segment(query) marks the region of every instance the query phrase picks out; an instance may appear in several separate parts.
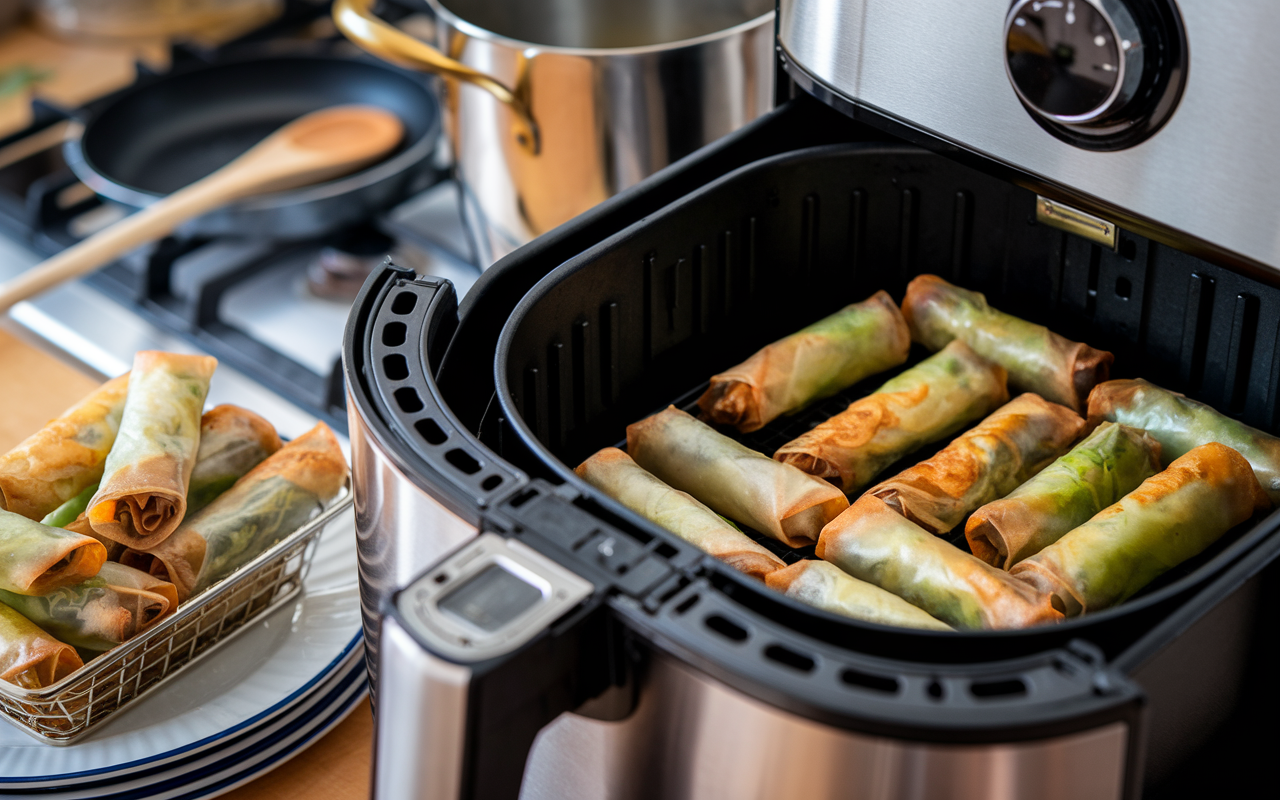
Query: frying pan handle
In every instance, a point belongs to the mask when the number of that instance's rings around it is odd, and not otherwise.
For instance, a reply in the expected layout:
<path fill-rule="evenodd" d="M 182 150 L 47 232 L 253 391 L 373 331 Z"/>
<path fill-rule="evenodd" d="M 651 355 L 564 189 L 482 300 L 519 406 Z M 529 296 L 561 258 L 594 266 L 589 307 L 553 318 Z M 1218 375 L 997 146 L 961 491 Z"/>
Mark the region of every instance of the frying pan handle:
<path fill-rule="evenodd" d="M 513 127 L 517 143 L 533 156 L 540 151 L 538 127 L 524 98 L 493 77 L 446 56 L 434 47 L 419 40 L 377 17 L 372 10 L 376 0 L 335 0 L 332 13 L 335 23 L 344 35 L 366 51 L 390 62 L 432 73 L 479 87 L 510 108 L 517 120 Z"/>

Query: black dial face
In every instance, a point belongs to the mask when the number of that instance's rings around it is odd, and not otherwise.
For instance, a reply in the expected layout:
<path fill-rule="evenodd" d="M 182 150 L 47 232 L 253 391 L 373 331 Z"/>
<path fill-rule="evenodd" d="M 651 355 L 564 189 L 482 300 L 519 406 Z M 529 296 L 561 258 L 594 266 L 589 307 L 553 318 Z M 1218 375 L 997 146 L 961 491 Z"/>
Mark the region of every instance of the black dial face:
<path fill-rule="evenodd" d="M 1103 12 L 1087 0 L 1029 0 L 1018 7 L 1008 27 L 1006 51 L 1010 78 L 1026 102 L 1043 113 L 1064 122 L 1085 121 L 1104 113 L 1118 91 L 1123 77 L 1123 43 L 1118 41 L 1114 28 Z"/>

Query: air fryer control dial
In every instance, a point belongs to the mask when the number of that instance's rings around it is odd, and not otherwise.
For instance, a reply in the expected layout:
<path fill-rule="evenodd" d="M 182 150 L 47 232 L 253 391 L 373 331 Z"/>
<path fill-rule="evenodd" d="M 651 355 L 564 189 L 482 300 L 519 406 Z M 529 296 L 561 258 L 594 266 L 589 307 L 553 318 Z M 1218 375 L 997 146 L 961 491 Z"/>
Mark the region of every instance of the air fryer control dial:
<path fill-rule="evenodd" d="M 1007 74 L 1027 108 L 1053 122 L 1073 126 L 1101 125 L 1122 115 L 1143 80 L 1143 38 L 1131 12 L 1120 0 L 1021 0 L 1014 4 L 1006 20 L 1005 42 Z"/>

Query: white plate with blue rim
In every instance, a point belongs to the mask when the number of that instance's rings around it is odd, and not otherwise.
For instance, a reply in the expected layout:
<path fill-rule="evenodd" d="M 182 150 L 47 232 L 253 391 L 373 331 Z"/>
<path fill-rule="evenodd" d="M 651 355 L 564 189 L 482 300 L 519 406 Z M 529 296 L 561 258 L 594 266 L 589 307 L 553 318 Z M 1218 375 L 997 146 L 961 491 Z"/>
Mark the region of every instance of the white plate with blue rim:
<path fill-rule="evenodd" d="M 340 675 L 362 649 L 353 511 L 340 514 L 321 535 L 303 590 L 293 602 L 259 620 L 210 655 L 119 714 L 83 740 L 65 747 L 40 743 L 14 725 L 0 722 L 0 792 L 72 787 L 79 784 L 112 782 L 222 748 L 304 703 L 331 678 Z"/>

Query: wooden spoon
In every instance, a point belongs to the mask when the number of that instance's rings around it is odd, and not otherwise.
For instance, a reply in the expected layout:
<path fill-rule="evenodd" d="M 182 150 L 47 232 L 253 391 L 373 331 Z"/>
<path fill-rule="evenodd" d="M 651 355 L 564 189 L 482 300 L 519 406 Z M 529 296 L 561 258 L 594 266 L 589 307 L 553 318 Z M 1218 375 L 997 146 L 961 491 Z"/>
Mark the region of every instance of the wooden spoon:
<path fill-rule="evenodd" d="M 218 207 L 252 195 L 291 189 L 326 181 L 357 170 L 386 156 L 403 139 L 404 129 L 397 115 L 377 107 L 345 104 L 312 112 L 282 127 L 236 159 L 206 177 L 162 199 L 39 264 L 0 286 L 0 312 L 59 283 L 88 273 L 136 247 L 164 236 L 186 221 Z"/>

